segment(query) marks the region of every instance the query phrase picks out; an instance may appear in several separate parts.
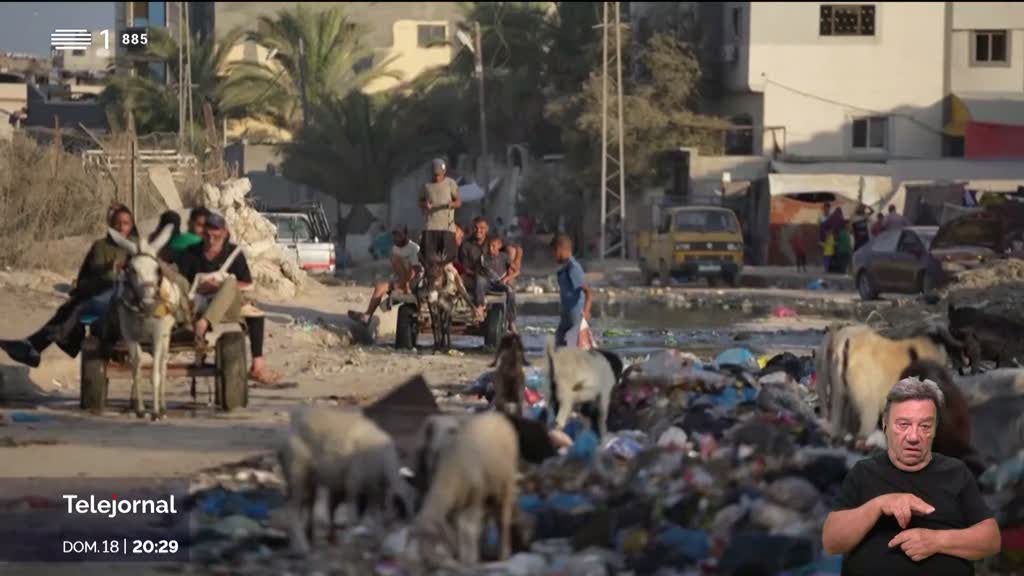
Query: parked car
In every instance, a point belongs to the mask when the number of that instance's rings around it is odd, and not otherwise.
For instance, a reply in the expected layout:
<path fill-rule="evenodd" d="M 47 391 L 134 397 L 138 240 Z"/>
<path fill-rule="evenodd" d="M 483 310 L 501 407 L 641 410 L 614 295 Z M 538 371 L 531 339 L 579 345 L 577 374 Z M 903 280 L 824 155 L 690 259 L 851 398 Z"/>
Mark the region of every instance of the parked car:
<path fill-rule="evenodd" d="M 261 214 L 277 226 L 277 243 L 292 256 L 300 267 L 311 273 L 334 273 L 336 266 L 336 255 L 330 229 L 322 209 L 317 203 L 306 207 L 288 208 L 269 208 L 261 210 Z"/>
<path fill-rule="evenodd" d="M 993 225 L 986 213 L 978 213 L 955 219 L 942 226 L 915 226 L 885 231 L 855 253 L 853 257 L 854 276 L 859 294 L 863 300 L 873 300 L 882 292 L 930 295 L 938 288 L 950 281 L 955 273 L 981 264 L 1002 254 L 1002 240 L 999 227 Z"/>

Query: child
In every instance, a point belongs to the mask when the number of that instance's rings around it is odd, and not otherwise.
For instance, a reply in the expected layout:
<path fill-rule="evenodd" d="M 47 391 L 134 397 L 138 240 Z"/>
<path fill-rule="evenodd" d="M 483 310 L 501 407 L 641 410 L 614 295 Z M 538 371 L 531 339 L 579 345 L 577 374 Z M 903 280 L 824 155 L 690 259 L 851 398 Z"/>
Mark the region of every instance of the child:
<path fill-rule="evenodd" d="M 822 243 L 823 255 L 823 264 L 825 273 L 831 272 L 832 268 L 832 260 L 835 255 L 835 234 L 830 230 L 825 233 L 824 243 Z"/>
<path fill-rule="evenodd" d="M 553 255 L 557 263 L 561 265 L 557 275 L 560 294 L 560 320 L 556 333 L 556 346 L 567 346 L 566 335 L 575 328 L 579 328 L 583 320 L 590 320 L 592 297 L 589 287 L 585 283 L 585 278 L 583 269 L 573 256 L 573 242 L 567 235 L 558 234 L 552 243 Z"/>
<path fill-rule="evenodd" d="M 480 272 L 476 279 L 475 286 L 475 298 L 477 305 L 477 317 L 481 319 L 487 291 L 506 293 L 506 314 L 509 332 L 516 333 L 515 319 L 516 315 L 515 291 L 512 285 L 519 272 L 513 269 L 512 261 L 507 253 L 502 251 L 503 241 L 498 235 L 488 239 L 487 248 L 481 257 Z"/>
<path fill-rule="evenodd" d="M 806 258 L 807 260 L 805 245 L 801 234 L 797 231 L 792 234 L 790 244 L 795 257 L 797 272 L 806 271 Z"/>

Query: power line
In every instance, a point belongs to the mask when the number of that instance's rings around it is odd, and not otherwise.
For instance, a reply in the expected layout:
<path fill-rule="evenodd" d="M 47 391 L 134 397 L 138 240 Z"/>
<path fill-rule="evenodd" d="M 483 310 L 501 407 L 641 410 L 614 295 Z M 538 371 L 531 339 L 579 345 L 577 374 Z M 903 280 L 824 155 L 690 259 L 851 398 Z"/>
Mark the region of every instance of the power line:
<path fill-rule="evenodd" d="M 865 112 L 876 115 L 903 118 L 935 134 L 941 135 L 945 135 L 944 131 L 936 128 L 908 114 L 880 111 L 859 106 L 840 101 L 827 97 L 818 95 L 777 82 L 770 79 L 766 75 L 762 73 L 762 79 L 767 84 L 772 85 L 805 97 L 841 107 Z"/>

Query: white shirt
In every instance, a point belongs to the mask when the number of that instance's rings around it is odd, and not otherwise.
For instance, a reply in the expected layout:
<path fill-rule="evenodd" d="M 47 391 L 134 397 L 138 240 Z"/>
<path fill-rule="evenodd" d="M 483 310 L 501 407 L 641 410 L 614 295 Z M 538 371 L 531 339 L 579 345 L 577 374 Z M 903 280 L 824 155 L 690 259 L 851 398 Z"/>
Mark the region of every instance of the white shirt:
<path fill-rule="evenodd" d="M 392 249 L 392 258 L 398 257 L 405 262 L 405 264 L 411 268 L 419 264 L 418 260 L 418 256 L 420 249 L 419 245 L 410 240 L 405 246 L 401 247 L 395 245 Z"/>

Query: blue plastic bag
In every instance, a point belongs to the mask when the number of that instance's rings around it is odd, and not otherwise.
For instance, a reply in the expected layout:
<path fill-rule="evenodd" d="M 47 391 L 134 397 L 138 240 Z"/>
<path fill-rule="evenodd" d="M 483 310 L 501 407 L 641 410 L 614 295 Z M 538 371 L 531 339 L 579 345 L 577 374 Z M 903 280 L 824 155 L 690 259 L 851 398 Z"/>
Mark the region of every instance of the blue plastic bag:
<path fill-rule="evenodd" d="M 683 529 L 675 524 L 658 533 L 656 540 L 657 544 L 664 547 L 674 556 L 679 556 L 694 562 L 702 560 L 708 557 L 710 553 L 710 540 L 707 534 L 703 531 Z"/>
<path fill-rule="evenodd" d="M 590 461 L 593 457 L 597 450 L 600 442 L 598 437 L 592 430 L 586 429 L 579 433 L 575 439 L 573 444 L 568 453 L 570 458 L 586 461 Z"/>

